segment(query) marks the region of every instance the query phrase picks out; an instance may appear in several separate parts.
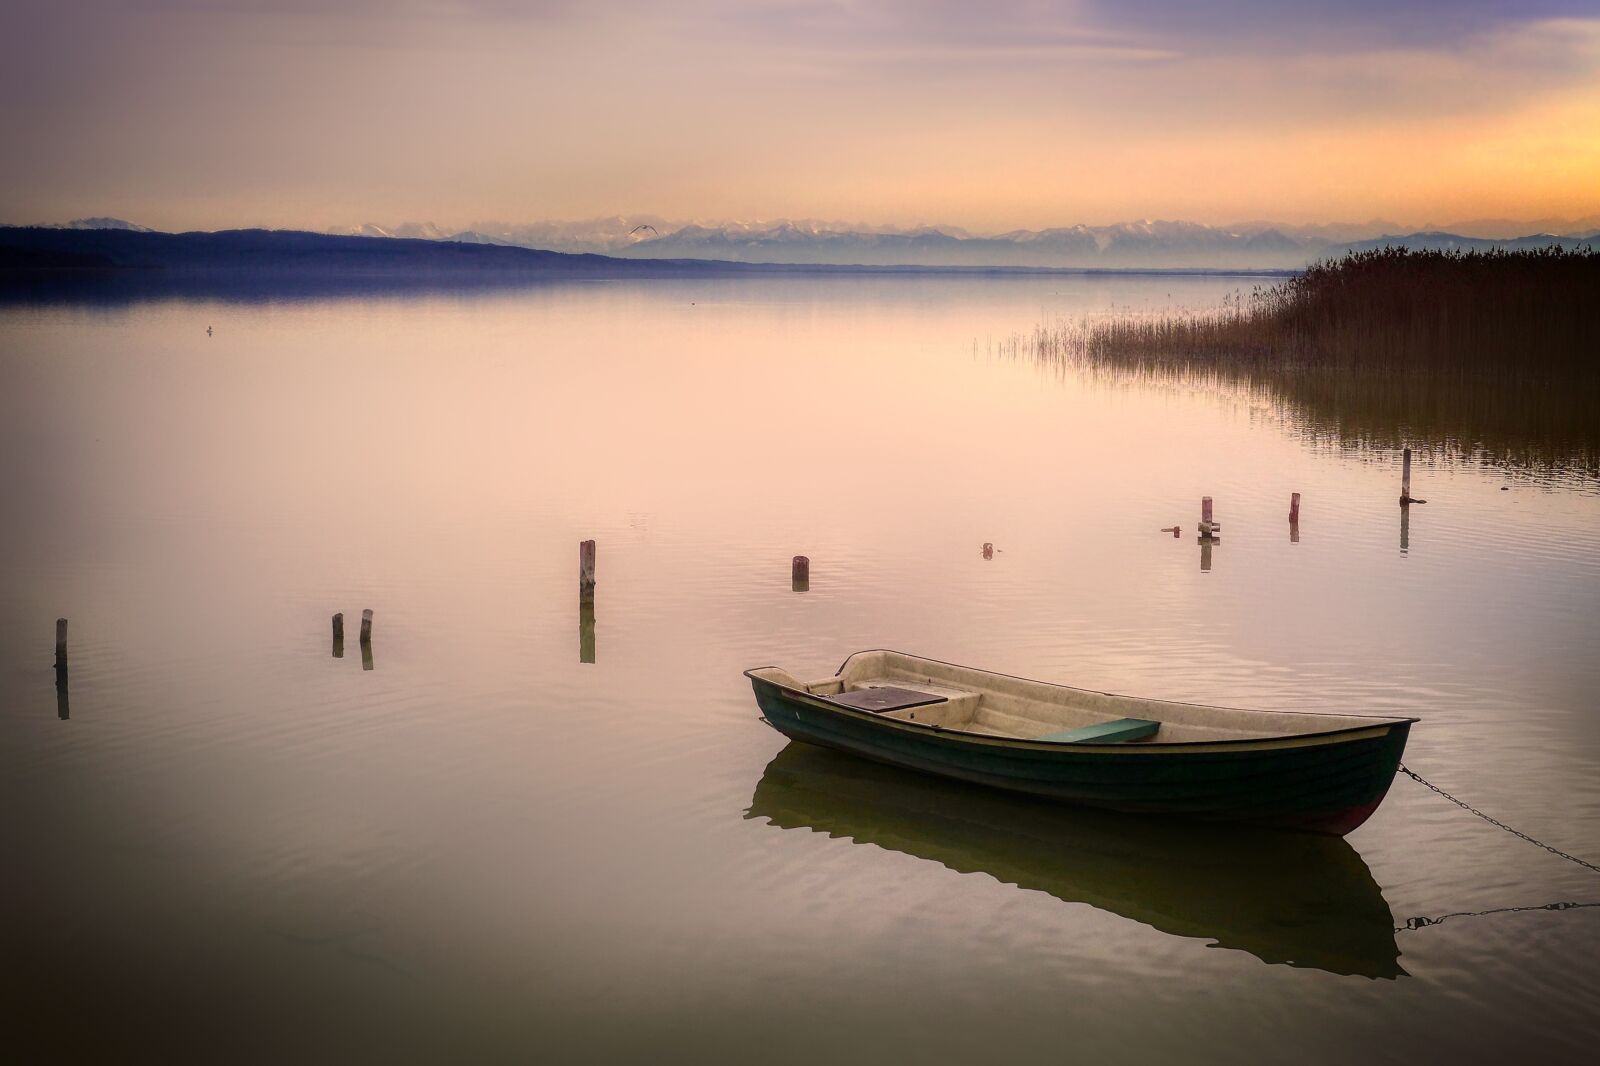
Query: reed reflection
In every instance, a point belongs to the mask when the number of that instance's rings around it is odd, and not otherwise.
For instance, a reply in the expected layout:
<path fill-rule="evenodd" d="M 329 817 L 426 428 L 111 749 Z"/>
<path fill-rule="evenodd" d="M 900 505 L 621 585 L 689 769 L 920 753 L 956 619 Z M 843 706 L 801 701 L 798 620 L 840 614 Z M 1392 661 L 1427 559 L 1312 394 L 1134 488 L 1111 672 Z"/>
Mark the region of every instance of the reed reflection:
<path fill-rule="evenodd" d="M 1244 951 L 1268 963 L 1320 969 L 1330 973 L 1390 979 L 1403 975 L 1389 905 L 1360 855 L 1341 838 L 1198 823 L 1185 824 L 1071 809 L 926 777 L 793 741 L 767 765 L 746 815 L 785 829 L 809 829 L 938 863 L 959 873 L 984 872 L 1002 882 L 1113 913 L 1174 936 L 1207 939 L 1219 947 Z"/>
<path fill-rule="evenodd" d="M 1225 298 L 1221 307 L 1122 312 L 1039 327 L 1006 343 L 1008 351 L 1030 350 L 1037 361 L 1063 371 L 1068 367 L 1227 389 L 1276 402 L 1310 437 L 1389 450 L 1417 438 L 1447 454 L 1472 454 L 1512 467 L 1551 467 L 1600 474 L 1600 365 L 1593 358 L 1591 297 L 1600 273 L 1600 252 L 1582 248 L 1458 254 L 1385 249 L 1319 264 L 1282 283 Z"/>

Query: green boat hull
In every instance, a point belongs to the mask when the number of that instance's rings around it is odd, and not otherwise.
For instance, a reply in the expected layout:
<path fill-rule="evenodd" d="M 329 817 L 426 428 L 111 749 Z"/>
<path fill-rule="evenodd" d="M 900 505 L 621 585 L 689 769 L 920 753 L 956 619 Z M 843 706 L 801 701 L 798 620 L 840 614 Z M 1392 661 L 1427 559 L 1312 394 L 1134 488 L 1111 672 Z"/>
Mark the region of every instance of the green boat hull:
<path fill-rule="evenodd" d="M 767 721 L 785 736 L 913 770 L 1088 807 L 1124 812 L 1235 822 L 1342 835 L 1362 824 L 1380 805 L 1398 769 L 1411 723 L 1402 720 L 1347 735 L 1333 734 L 1300 744 L 1255 743 L 1147 746 L 1120 750 L 1110 744 L 1093 750 L 920 727 L 839 706 L 752 676 L 755 697 Z"/>

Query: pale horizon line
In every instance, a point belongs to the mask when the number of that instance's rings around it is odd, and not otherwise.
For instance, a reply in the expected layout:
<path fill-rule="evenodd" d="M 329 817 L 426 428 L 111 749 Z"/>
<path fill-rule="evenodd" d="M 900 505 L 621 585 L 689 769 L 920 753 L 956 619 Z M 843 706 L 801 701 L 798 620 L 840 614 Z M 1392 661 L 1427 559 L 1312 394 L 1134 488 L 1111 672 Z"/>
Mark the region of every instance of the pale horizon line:
<path fill-rule="evenodd" d="M 1496 237 L 1468 232 L 1475 227 L 1522 227 L 1515 236 L 1562 235 L 1561 228 L 1600 228 L 1600 204 L 1592 214 L 1532 217 L 1506 215 L 1439 221 L 1407 222 L 1380 216 L 1364 219 L 1335 218 L 1327 221 L 1295 222 L 1264 215 L 1221 223 L 1210 223 L 1176 215 L 1128 217 L 1109 222 L 1076 222 L 1002 228 L 976 228 L 947 222 L 881 223 L 812 217 L 674 217 L 648 212 L 606 214 L 574 217 L 544 217 L 512 222 L 501 219 L 476 219 L 462 226 L 410 218 L 392 224 L 368 220 L 330 225 L 244 222 L 223 225 L 167 228 L 116 215 L 87 213 L 56 221 L 37 220 L 0 222 L 0 226 L 19 228 L 64 228 L 94 222 L 121 223 L 155 232 L 219 232 L 254 229 L 341 235 L 364 235 L 359 231 L 371 229 L 386 231 L 380 235 L 404 237 L 423 235 L 412 231 L 432 231 L 422 239 L 440 239 L 456 234 L 549 227 L 570 228 L 608 224 L 669 227 L 674 231 L 692 227 L 762 231 L 786 226 L 821 234 L 851 234 L 910 235 L 935 232 L 954 237 L 992 239 L 1018 234 L 1082 229 L 1101 230 L 1147 225 L 1185 225 L 1221 232 L 1280 230 L 1290 233 L 1350 229 L 1378 229 L 1397 236 L 1423 232 L 1445 232 L 1488 240 Z"/>

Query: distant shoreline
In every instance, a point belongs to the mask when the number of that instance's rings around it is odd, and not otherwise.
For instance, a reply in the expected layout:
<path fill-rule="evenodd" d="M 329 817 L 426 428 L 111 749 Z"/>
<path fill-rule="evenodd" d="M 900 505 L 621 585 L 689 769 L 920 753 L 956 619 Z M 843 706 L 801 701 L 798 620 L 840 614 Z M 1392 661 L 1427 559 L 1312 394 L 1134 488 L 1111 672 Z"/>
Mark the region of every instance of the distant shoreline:
<path fill-rule="evenodd" d="M 192 283 L 204 277 L 366 281 L 502 282 L 559 278 L 680 278 L 714 276 L 808 275 L 945 276 L 1164 276 L 1282 278 L 1301 273 L 1292 269 L 982 266 L 759 263 L 708 259 L 631 259 L 588 253 L 564 253 L 509 246 L 403 238 L 331 235 L 289 230 L 239 230 L 181 233 L 0 227 L 0 289 L 45 282 L 54 287 L 136 277 L 150 284 L 165 279 Z"/>

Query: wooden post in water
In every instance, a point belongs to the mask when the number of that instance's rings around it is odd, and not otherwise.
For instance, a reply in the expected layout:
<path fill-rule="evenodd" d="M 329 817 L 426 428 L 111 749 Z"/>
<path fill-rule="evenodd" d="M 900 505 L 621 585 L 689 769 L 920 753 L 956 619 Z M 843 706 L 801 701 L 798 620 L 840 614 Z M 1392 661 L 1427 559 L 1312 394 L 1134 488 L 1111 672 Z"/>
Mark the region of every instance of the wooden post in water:
<path fill-rule="evenodd" d="M 594 664 L 596 660 L 595 616 L 594 605 L 590 603 L 580 603 L 580 664 Z"/>
<path fill-rule="evenodd" d="M 1201 547 L 1201 572 L 1209 572 L 1211 568 L 1213 545 L 1219 542 L 1216 535 L 1220 530 L 1220 525 L 1214 521 L 1212 497 L 1206 496 L 1202 498 L 1202 510 L 1197 541 Z"/>
<path fill-rule="evenodd" d="M 1291 498 L 1289 517 L 1290 537 L 1290 543 L 1299 543 L 1299 533 L 1298 526 L 1301 496 L 1300 492 L 1293 492 Z"/>
<path fill-rule="evenodd" d="M 67 721 L 70 717 L 68 685 L 67 633 L 68 619 L 60 618 L 56 621 L 55 642 L 55 661 L 54 666 L 57 695 L 58 718 Z"/>
<path fill-rule="evenodd" d="M 1406 447 L 1403 451 L 1402 464 L 1402 487 L 1399 502 L 1403 507 L 1414 503 L 1419 504 L 1426 504 L 1428 500 L 1416 498 L 1411 495 L 1411 449 Z"/>
<path fill-rule="evenodd" d="M 371 641 L 373 617 L 373 609 L 363 609 L 362 616 L 360 634 L 360 641 L 362 645 L 369 645 Z"/>
<path fill-rule="evenodd" d="M 809 557 L 802 555 L 795 555 L 792 561 L 792 591 L 799 592 L 809 591 Z"/>
<path fill-rule="evenodd" d="M 580 558 L 579 581 L 580 604 L 593 605 L 596 580 L 596 543 L 593 539 L 580 541 Z"/>
<path fill-rule="evenodd" d="M 344 653 L 344 617 L 341 611 L 332 615 L 332 656 L 336 658 L 342 658 Z"/>

